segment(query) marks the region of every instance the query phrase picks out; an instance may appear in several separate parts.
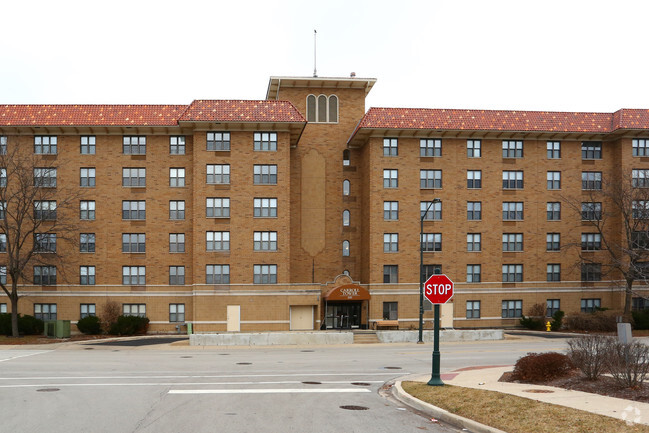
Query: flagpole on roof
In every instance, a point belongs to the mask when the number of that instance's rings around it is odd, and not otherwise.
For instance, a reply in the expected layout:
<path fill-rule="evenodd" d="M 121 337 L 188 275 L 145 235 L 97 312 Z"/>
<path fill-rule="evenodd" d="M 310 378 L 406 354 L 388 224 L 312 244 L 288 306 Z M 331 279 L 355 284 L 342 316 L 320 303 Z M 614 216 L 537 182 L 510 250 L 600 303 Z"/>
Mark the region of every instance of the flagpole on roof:
<path fill-rule="evenodd" d="M 314 70 L 313 77 L 317 77 L 316 60 L 316 44 L 317 34 L 317 30 L 314 29 Z"/>

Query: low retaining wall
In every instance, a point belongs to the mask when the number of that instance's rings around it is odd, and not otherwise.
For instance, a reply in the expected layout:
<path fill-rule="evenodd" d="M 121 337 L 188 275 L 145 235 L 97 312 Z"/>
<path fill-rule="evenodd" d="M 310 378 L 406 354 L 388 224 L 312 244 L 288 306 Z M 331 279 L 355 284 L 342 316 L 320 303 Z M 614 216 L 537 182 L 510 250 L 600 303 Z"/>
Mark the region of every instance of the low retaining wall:
<path fill-rule="evenodd" d="M 440 330 L 440 342 L 480 341 L 485 340 L 502 340 L 504 337 L 504 330 L 495 330 L 487 329 L 485 330 Z M 418 331 L 402 331 L 397 330 L 393 331 L 377 331 L 377 338 L 383 343 L 414 343 L 418 341 Z M 423 342 L 432 343 L 434 336 L 434 331 L 426 330 L 422 334 Z"/>

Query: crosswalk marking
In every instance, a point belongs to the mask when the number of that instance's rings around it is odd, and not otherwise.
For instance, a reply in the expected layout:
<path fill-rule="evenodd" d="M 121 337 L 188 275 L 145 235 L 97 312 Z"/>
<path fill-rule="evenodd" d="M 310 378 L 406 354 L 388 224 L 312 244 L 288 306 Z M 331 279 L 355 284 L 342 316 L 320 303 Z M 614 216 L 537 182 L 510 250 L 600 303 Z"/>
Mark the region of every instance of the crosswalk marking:
<path fill-rule="evenodd" d="M 306 389 L 283 389 L 213 389 L 205 390 L 207 389 L 199 390 L 170 390 L 167 394 L 181 394 L 185 395 L 190 394 L 263 394 L 286 393 L 366 393 L 371 391 L 367 389 L 349 388 L 342 388 L 338 389 L 332 388 Z"/>

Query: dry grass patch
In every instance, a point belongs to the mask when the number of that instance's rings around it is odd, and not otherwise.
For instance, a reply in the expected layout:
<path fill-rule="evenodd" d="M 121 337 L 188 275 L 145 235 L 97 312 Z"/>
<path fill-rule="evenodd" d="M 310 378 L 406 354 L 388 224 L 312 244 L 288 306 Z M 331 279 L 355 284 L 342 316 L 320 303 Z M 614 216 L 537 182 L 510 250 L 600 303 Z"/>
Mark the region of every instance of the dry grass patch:
<path fill-rule="evenodd" d="M 414 397 L 455 414 L 510 433 L 592 433 L 612 432 L 617 433 L 630 433 L 649 432 L 649 426 L 637 424 L 628 425 L 623 421 L 570 408 L 550 404 L 502 393 L 447 385 L 440 387 L 434 387 L 420 382 L 402 382 L 403 389 Z"/>

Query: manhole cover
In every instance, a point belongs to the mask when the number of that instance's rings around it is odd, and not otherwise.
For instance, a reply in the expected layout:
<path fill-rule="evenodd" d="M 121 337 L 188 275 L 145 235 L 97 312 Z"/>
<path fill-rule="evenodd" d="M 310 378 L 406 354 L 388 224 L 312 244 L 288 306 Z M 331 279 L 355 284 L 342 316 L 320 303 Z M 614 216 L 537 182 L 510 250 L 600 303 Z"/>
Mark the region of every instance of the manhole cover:
<path fill-rule="evenodd" d="M 224 356 L 231 355 L 228 353 L 220 353 L 217 355 Z"/>
<path fill-rule="evenodd" d="M 308 353 L 314 352 L 314 350 L 301 350 L 301 352 Z"/>
<path fill-rule="evenodd" d="M 368 407 L 352 405 L 343 405 L 345 406 L 340 406 L 341 409 L 350 410 L 355 410 L 359 411 L 362 410 L 366 410 L 370 409 Z"/>
<path fill-rule="evenodd" d="M 181 356 L 181 358 L 186 358 L 184 359 L 190 358 L 194 358 L 191 356 Z"/>
<path fill-rule="evenodd" d="M 225 415 L 230 416 L 234 416 L 238 414 L 234 413 L 225 413 Z"/>
<path fill-rule="evenodd" d="M 551 393 L 555 392 L 551 390 L 535 389 L 526 389 L 528 390 L 523 390 L 523 392 L 534 393 Z"/>
<path fill-rule="evenodd" d="M 350 384 L 353 384 L 351 385 L 360 386 L 370 386 L 370 383 L 360 382 L 354 382 Z"/>
<path fill-rule="evenodd" d="M 301 383 L 305 384 L 314 385 L 319 385 L 322 383 L 318 381 L 304 381 Z"/>
<path fill-rule="evenodd" d="M 238 362 L 237 365 L 252 365 L 252 363 L 248 362 Z"/>
<path fill-rule="evenodd" d="M 88 348 L 84 348 L 84 350 L 94 350 L 94 348 L 90 347 L 86 347 Z"/>
<path fill-rule="evenodd" d="M 37 392 L 53 392 L 60 391 L 60 389 L 58 388 L 44 388 L 42 389 L 38 389 Z"/>
<path fill-rule="evenodd" d="M 387 366 L 388 367 L 384 367 L 384 369 L 392 369 L 396 370 L 397 369 L 401 369 L 401 367 Z"/>

